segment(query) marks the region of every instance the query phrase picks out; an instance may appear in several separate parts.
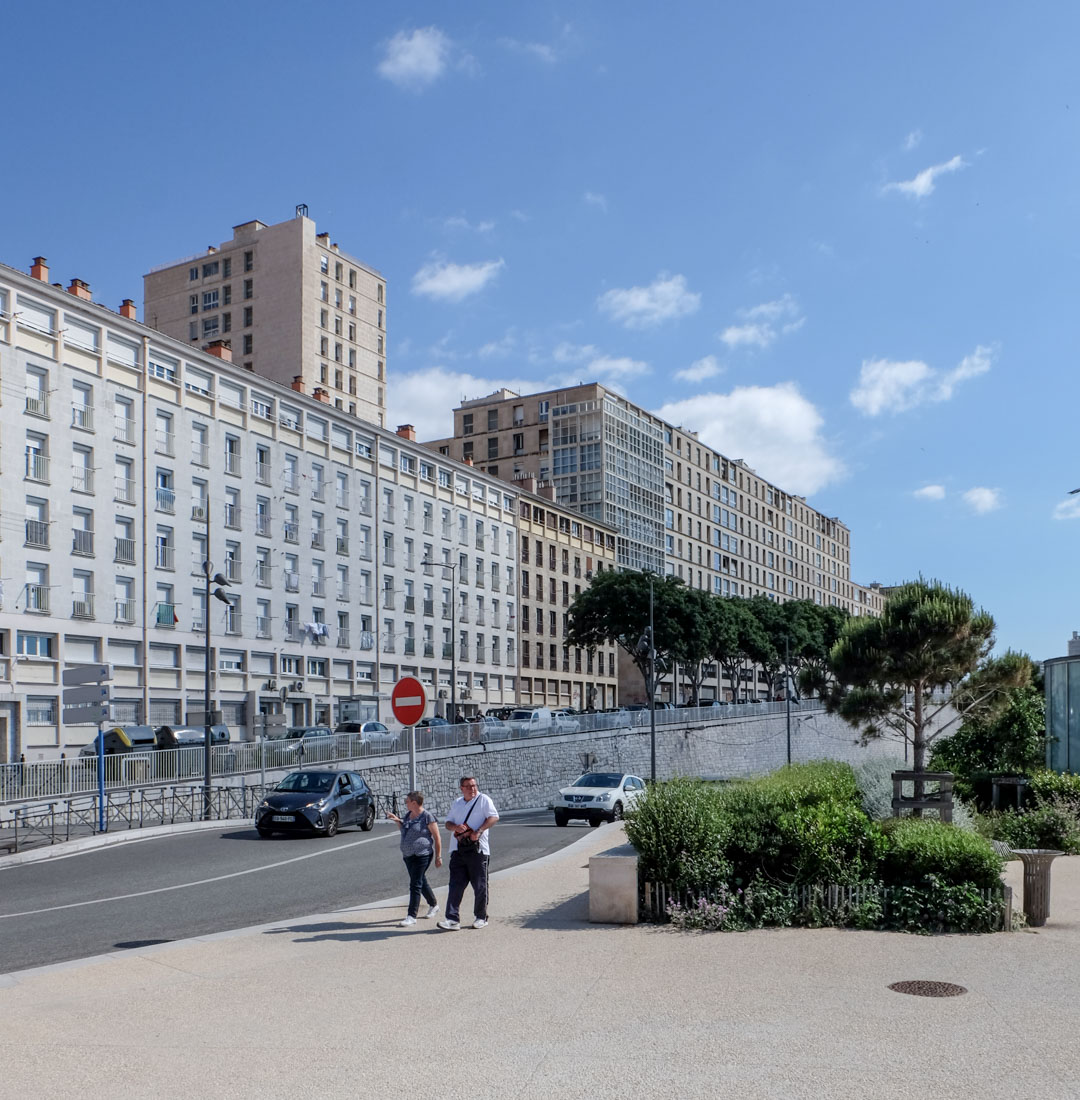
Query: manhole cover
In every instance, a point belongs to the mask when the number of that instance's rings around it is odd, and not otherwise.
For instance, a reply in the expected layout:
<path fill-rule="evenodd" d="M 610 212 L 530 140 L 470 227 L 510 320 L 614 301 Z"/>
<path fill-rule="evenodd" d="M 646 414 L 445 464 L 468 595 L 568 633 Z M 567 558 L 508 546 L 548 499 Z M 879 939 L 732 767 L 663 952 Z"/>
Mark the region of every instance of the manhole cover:
<path fill-rule="evenodd" d="M 145 939 L 141 940 L 125 941 L 114 944 L 114 947 L 120 949 L 132 949 L 172 942 L 170 939 Z"/>
<path fill-rule="evenodd" d="M 962 995 L 968 992 L 965 987 L 947 982 L 919 980 L 897 982 L 888 986 L 889 989 L 899 993 L 925 997 L 950 997 Z"/>

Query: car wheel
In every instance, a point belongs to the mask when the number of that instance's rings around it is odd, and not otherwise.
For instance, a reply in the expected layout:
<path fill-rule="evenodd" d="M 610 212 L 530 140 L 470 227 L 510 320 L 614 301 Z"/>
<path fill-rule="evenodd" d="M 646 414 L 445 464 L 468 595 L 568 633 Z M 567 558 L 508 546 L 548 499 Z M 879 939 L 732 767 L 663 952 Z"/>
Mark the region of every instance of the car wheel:
<path fill-rule="evenodd" d="M 323 835 L 328 838 L 335 836 L 338 831 L 338 827 L 339 819 L 337 811 L 331 811 L 327 819 L 326 825 L 323 831 Z"/>
<path fill-rule="evenodd" d="M 375 821 L 375 809 L 373 805 L 369 805 L 361 826 L 362 831 L 369 831 L 373 828 Z"/>
<path fill-rule="evenodd" d="M 612 809 L 611 820 L 613 822 L 622 820 L 624 816 L 623 806 L 621 802 L 616 802 Z"/>
<path fill-rule="evenodd" d="M 257 826 L 256 830 L 258 834 L 261 838 L 268 838 L 272 836 L 272 831 L 261 826 Z"/>
<path fill-rule="evenodd" d="M 602 823 L 600 817 L 595 817 L 590 819 L 589 823 L 591 828 L 596 828 Z"/>
<path fill-rule="evenodd" d="M 556 810 L 554 814 L 554 818 L 556 826 L 561 827 L 567 827 L 569 818 L 565 811 Z"/>

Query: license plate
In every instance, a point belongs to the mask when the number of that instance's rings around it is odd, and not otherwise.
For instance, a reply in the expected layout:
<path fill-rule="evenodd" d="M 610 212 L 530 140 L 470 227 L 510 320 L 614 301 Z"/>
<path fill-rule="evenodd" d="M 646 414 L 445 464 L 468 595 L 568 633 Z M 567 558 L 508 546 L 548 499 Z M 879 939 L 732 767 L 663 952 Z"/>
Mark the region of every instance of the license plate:
<path fill-rule="evenodd" d="M 273 815 L 272 820 L 275 822 L 293 822 L 295 818 L 291 815 Z"/>

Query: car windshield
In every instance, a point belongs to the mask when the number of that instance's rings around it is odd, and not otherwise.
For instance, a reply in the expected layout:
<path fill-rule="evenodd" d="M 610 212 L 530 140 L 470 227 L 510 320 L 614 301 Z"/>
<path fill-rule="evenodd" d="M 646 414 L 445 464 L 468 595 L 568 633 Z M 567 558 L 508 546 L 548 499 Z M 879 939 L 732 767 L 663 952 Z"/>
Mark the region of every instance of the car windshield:
<path fill-rule="evenodd" d="M 622 779 L 622 775 L 617 773 L 587 773 L 579 778 L 572 786 L 579 787 L 610 788 L 618 786 Z"/>
<path fill-rule="evenodd" d="M 529 710 L 515 710 L 511 716 L 511 720 L 531 720 L 534 711 Z"/>
<path fill-rule="evenodd" d="M 291 773 L 279 782 L 275 790 L 283 792 L 326 793 L 330 791 L 333 785 L 335 777 L 334 773 L 302 771 Z"/>

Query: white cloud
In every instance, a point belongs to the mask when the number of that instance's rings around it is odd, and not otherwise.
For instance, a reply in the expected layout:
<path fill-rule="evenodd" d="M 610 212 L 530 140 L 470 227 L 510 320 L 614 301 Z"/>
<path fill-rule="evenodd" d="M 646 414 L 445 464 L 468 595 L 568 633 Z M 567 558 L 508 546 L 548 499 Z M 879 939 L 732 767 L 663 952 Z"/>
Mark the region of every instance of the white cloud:
<path fill-rule="evenodd" d="M 377 73 L 403 89 L 419 92 L 434 83 L 446 70 L 452 45 L 450 39 L 438 28 L 431 26 L 410 31 L 400 31 L 388 41 L 384 56 L 377 66 Z"/>
<path fill-rule="evenodd" d="M 603 213 L 607 214 L 607 202 L 606 197 L 602 194 L 586 191 L 583 198 L 587 204 L 596 206 L 601 209 Z"/>
<path fill-rule="evenodd" d="M 675 372 L 674 377 L 679 380 L 693 383 L 700 382 L 720 374 L 724 369 L 713 355 L 708 355 L 695 361 L 688 367 Z"/>
<path fill-rule="evenodd" d="M 945 498 L 946 491 L 943 485 L 931 484 L 914 491 L 913 495 L 917 498 L 928 500 L 941 500 Z"/>
<path fill-rule="evenodd" d="M 686 277 L 679 275 L 672 275 L 662 272 L 650 286 L 608 290 L 597 301 L 598 309 L 626 327 L 639 329 L 652 327 L 668 320 L 677 319 L 696 312 L 700 305 L 700 294 L 687 289 Z"/>
<path fill-rule="evenodd" d="M 552 356 L 557 363 L 581 363 L 598 356 L 598 349 L 593 345 L 577 345 L 564 341 L 553 349 Z"/>
<path fill-rule="evenodd" d="M 479 348 L 476 354 L 481 358 L 489 358 L 495 356 L 504 356 L 510 354 L 516 346 L 517 340 L 514 330 L 510 328 L 499 341 L 490 341 Z"/>
<path fill-rule="evenodd" d="M 702 440 L 727 455 L 743 458 L 763 476 L 796 493 L 811 494 L 842 477 L 845 472 L 844 464 L 830 452 L 828 442 L 823 436 L 824 420 L 818 409 L 801 394 L 795 383 L 785 382 L 769 387 L 737 387 L 728 394 L 708 393 L 664 405 L 657 412 L 663 418 L 699 432 Z"/>
<path fill-rule="evenodd" d="M 805 319 L 795 298 L 786 293 L 782 298 L 760 304 L 751 308 L 739 310 L 738 315 L 741 323 L 730 325 L 721 332 L 720 338 L 730 349 L 742 346 L 767 348 L 781 335 L 796 331 L 804 325 Z"/>
<path fill-rule="evenodd" d="M 1063 520 L 1080 519 L 1080 495 L 1071 495 L 1068 499 L 1062 501 L 1057 504 L 1052 514 L 1052 518 L 1056 520 Z"/>
<path fill-rule="evenodd" d="M 615 357 L 603 355 L 589 361 L 585 372 L 590 376 L 605 376 L 609 378 L 623 378 L 643 375 L 650 372 L 650 367 L 646 362 L 632 359 L 628 357 Z"/>
<path fill-rule="evenodd" d="M 1002 506 L 1001 491 L 996 488 L 974 487 L 961 494 L 964 500 L 977 514 L 984 514 L 998 509 Z"/>
<path fill-rule="evenodd" d="M 883 193 L 897 192 L 906 196 L 920 199 L 929 196 L 935 189 L 936 180 L 939 176 L 952 173 L 969 166 L 958 154 L 946 162 L 926 168 L 910 180 L 886 183 L 882 189 Z"/>
<path fill-rule="evenodd" d="M 493 230 L 495 226 L 494 221 L 487 220 L 474 223 L 469 222 L 466 218 L 459 216 L 445 218 L 443 224 L 446 229 L 471 231 L 479 233 L 487 233 Z"/>
<path fill-rule="evenodd" d="M 904 142 L 904 151 L 912 151 L 921 143 L 923 135 L 921 129 L 918 128 L 908 133 Z"/>
<path fill-rule="evenodd" d="M 467 265 L 459 265 L 446 261 L 434 260 L 426 264 L 412 277 L 412 293 L 438 300 L 456 303 L 480 291 L 495 278 L 505 265 L 503 259 Z"/>
<path fill-rule="evenodd" d="M 557 42 L 553 44 L 541 42 L 528 42 L 509 37 L 500 37 L 497 44 L 512 51 L 528 54 L 546 64 L 554 64 L 560 61 L 565 56 L 566 50 L 573 42 L 574 38 L 573 28 L 571 24 L 565 24 L 561 29 Z"/>
<path fill-rule="evenodd" d="M 951 399 L 958 383 L 985 373 L 991 368 L 994 354 L 992 347 L 980 345 L 951 371 L 939 372 L 922 361 L 894 361 L 879 359 L 863 361 L 857 386 L 849 394 L 850 402 L 867 416 L 877 416 L 884 412 L 899 413 L 928 402 L 939 402 Z"/>

